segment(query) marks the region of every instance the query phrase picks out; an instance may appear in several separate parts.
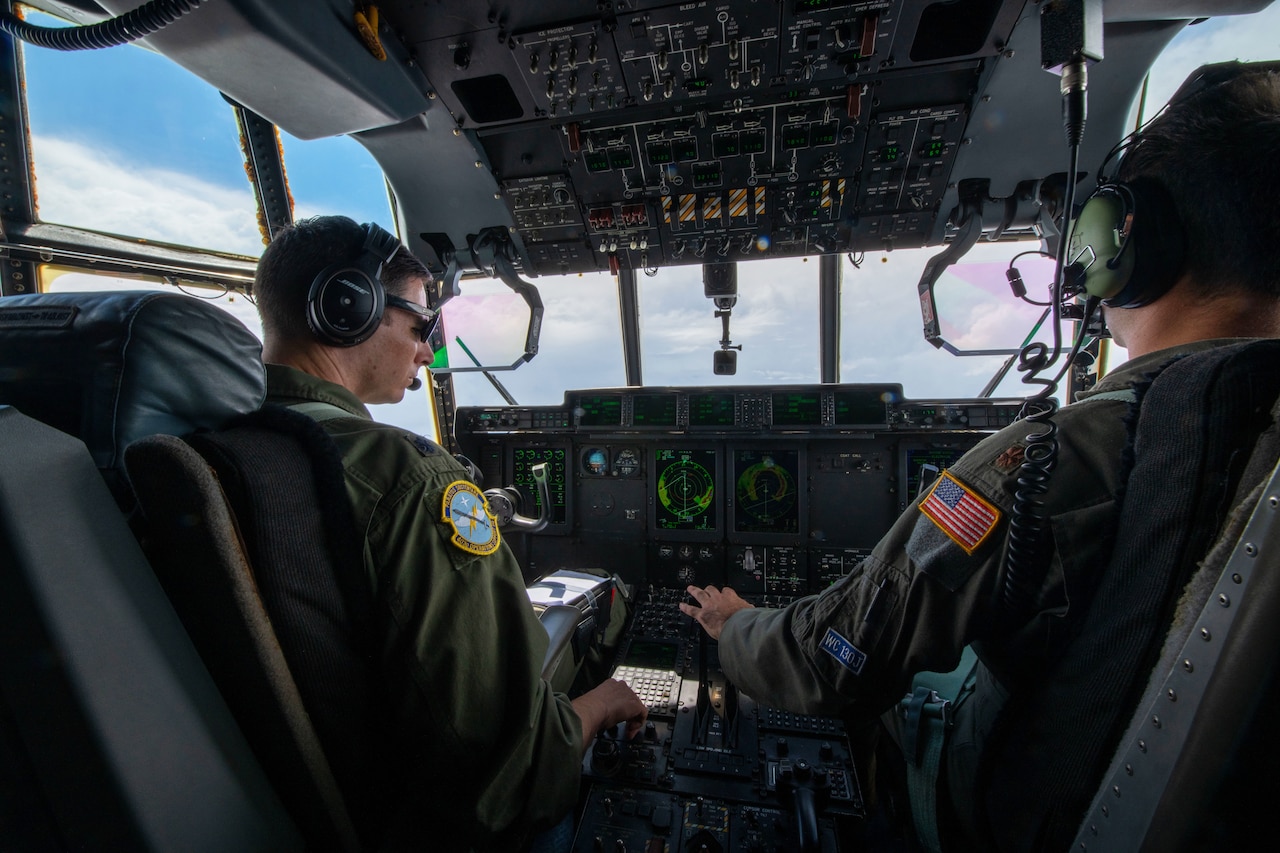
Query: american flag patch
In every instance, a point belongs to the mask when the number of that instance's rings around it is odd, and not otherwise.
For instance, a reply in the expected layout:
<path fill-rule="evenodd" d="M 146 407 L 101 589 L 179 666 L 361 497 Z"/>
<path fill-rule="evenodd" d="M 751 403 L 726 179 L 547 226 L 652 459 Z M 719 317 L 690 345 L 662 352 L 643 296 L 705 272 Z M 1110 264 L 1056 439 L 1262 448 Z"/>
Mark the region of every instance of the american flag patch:
<path fill-rule="evenodd" d="M 944 471 L 919 507 L 944 533 L 968 553 L 972 554 L 992 532 L 1000 518 L 1000 511 L 956 479 L 948 472 Z"/>

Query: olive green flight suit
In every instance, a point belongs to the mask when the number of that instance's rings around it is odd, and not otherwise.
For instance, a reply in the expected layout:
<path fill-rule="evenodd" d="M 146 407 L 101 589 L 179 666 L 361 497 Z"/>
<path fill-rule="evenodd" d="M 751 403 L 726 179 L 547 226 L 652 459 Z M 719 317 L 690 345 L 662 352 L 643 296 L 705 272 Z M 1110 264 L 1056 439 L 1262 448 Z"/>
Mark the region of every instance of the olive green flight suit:
<path fill-rule="evenodd" d="M 463 467 L 439 446 L 406 430 L 374 422 L 364 405 L 347 389 L 288 367 L 267 364 L 268 402 L 283 405 L 316 401 L 340 407 L 352 416 L 321 421 L 342 452 L 348 493 L 364 543 L 364 570 L 374 597 L 375 629 L 401 744 L 410 768 L 398 809 L 387 828 L 387 849 L 514 850 L 530 831 L 547 827 L 564 817 L 576 803 L 581 767 L 582 725 L 567 696 L 552 691 L 539 674 L 549 639 L 532 611 L 519 565 L 504 541 L 488 556 L 472 554 L 452 543 L 453 527 L 442 519 L 442 499 L 450 483 L 468 479 Z"/>
<path fill-rule="evenodd" d="M 896 705 L 911 688 L 912 675 L 920 671 L 951 672 L 971 642 L 979 655 L 978 684 L 946 746 L 948 793 L 971 841 L 982 839 L 981 817 L 974 814 L 974 779 L 984 740 L 1002 703 L 1023 677 L 1040 671 L 1061 654 L 1073 620 L 1071 600 L 1094 586 L 1114 544 L 1121 454 L 1127 442 L 1124 400 L 1088 397 L 1129 388 L 1176 356 L 1235 341 L 1217 339 L 1159 351 L 1128 361 L 1055 415 L 1060 450 L 1045 501 L 1053 556 L 1035 595 L 1035 614 L 1019 626 L 996 633 L 1008 525 L 1029 424 L 1018 422 L 983 440 L 947 471 L 950 502 L 958 502 L 959 512 L 950 513 L 929 491 L 899 518 L 865 561 L 829 589 L 780 609 L 746 609 L 726 621 L 719 639 L 719 659 L 726 675 L 755 700 L 796 712 L 871 719 Z"/>

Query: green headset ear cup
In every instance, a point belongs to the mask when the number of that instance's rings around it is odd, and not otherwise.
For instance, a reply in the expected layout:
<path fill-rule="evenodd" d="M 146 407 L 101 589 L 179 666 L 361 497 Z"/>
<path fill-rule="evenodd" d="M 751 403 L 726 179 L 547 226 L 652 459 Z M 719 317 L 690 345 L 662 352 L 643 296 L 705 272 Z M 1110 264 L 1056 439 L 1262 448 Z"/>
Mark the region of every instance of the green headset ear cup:
<path fill-rule="evenodd" d="M 1070 237 L 1068 263 L 1080 263 L 1085 271 L 1085 289 L 1090 295 L 1104 300 L 1112 298 L 1123 291 L 1133 274 L 1137 254 L 1132 251 L 1121 253 L 1127 236 L 1123 234 L 1128 205 L 1119 194 L 1104 187 L 1088 199 L 1073 224 Z"/>

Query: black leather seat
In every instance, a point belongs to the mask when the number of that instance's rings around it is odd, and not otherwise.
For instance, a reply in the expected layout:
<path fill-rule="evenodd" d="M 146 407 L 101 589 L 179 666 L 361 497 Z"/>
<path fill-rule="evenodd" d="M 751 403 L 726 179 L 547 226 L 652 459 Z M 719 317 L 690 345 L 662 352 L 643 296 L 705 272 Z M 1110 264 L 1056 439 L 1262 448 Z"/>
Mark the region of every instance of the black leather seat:
<path fill-rule="evenodd" d="M 311 850 L 356 850 L 361 846 L 263 602 L 234 514 L 210 466 L 175 435 L 212 431 L 259 407 L 266 390 L 258 340 L 234 318 L 203 301 L 174 293 L 115 293 L 20 296 L 0 303 L 0 352 L 5 353 L 0 378 L 0 400 L 83 440 L 120 507 L 129 513 L 161 582 L 245 735 Z M 143 490 L 135 494 L 124 469 L 125 449 L 134 446 Z M 291 484 L 311 475 L 306 458 L 282 481 Z M 95 539 L 76 539 L 74 547 L 94 553 Z M 124 523 L 114 510 L 103 523 Z M 321 518 L 312 493 L 309 512 Z"/>
<path fill-rule="evenodd" d="M 303 842 L 248 745 L 151 570 L 82 442 L 5 406 L 0 406 L 0 595 L 0 848 L 8 850 L 287 851 L 304 849 Z"/>
<path fill-rule="evenodd" d="M 237 319 L 204 301 L 177 293 L 121 292 L 24 295 L 0 300 L 0 403 L 11 405 L 33 418 L 83 440 L 121 506 L 128 509 L 132 498 L 124 479 L 123 458 L 125 448 L 137 438 L 158 433 L 180 435 L 218 427 L 237 414 L 259 408 L 265 395 L 265 373 L 260 361 L 261 344 Z"/>

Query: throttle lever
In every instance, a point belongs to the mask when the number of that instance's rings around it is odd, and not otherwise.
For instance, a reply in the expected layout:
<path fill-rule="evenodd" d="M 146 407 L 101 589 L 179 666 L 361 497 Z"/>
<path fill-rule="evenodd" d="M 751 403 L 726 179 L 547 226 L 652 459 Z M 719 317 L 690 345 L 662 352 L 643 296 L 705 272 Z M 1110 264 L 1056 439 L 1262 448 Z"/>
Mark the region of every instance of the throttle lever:
<path fill-rule="evenodd" d="M 789 800 L 796 823 L 796 849 L 802 853 L 817 853 L 820 849 L 817 814 L 825 805 L 830 795 L 830 780 L 825 768 L 814 768 L 804 758 L 793 761 L 784 759 L 779 762 L 777 788 L 785 803 Z"/>
<path fill-rule="evenodd" d="M 530 468 L 539 497 L 538 518 L 530 518 L 519 514 L 518 509 L 521 498 L 519 491 L 513 487 L 502 487 L 485 490 L 484 495 L 498 521 L 499 529 L 504 533 L 514 531 L 529 533 L 536 533 L 545 528 L 550 522 L 550 493 L 547 463 L 541 461 Z"/>

